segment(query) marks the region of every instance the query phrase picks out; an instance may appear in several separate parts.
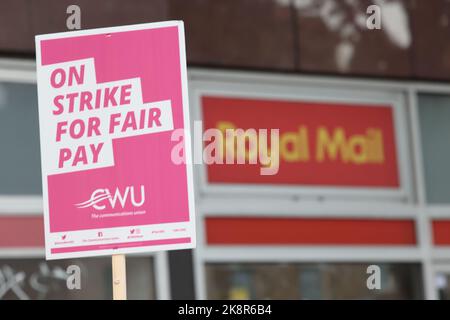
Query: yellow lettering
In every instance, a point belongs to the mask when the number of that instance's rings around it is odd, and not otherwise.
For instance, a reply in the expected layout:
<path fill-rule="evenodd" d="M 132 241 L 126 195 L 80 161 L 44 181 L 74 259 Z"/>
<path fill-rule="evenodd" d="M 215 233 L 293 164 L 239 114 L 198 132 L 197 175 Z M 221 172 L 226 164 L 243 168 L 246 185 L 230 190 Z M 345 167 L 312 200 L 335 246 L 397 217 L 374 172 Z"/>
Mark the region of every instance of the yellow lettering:
<path fill-rule="evenodd" d="M 350 157 L 350 161 L 356 164 L 359 164 L 366 163 L 368 158 L 367 155 L 367 144 L 365 136 L 361 135 L 352 135 L 348 142 L 347 151 Z"/>
<path fill-rule="evenodd" d="M 336 160 L 339 152 L 340 152 L 343 162 L 348 162 L 348 157 L 346 147 L 346 143 L 345 132 L 343 128 L 339 127 L 334 130 L 332 138 L 330 136 L 326 127 L 321 126 L 317 130 L 316 153 L 316 160 L 319 162 L 323 162 L 325 159 L 325 155 L 328 154 L 330 160 Z"/>
<path fill-rule="evenodd" d="M 380 129 L 372 128 L 368 128 L 366 132 L 367 133 L 368 149 L 368 154 L 369 162 L 374 163 L 383 163 L 384 161 L 384 147 L 382 131 Z"/>
<path fill-rule="evenodd" d="M 219 121 L 216 126 L 222 133 L 223 138 L 224 137 L 223 141 L 223 145 L 218 146 L 218 150 L 220 150 L 221 154 L 220 156 L 223 158 L 228 154 L 232 154 L 234 159 L 234 154 L 235 148 L 234 143 L 228 143 L 228 138 L 226 134 L 226 130 L 229 129 L 235 129 L 235 125 L 231 122 L 225 121 Z"/>

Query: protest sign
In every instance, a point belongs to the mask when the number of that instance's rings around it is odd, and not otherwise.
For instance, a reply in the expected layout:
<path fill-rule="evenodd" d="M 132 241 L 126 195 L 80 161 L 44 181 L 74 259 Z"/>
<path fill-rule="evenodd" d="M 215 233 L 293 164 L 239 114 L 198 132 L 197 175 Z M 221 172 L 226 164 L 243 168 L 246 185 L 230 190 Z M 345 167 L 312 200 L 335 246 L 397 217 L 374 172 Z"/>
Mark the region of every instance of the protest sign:
<path fill-rule="evenodd" d="M 189 115 L 183 22 L 178 21 L 78 31 L 36 36 L 36 52 L 45 231 L 46 257 L 51 259 L 120 254 L 195 247 L 193 176 L 190 161 L 181 164 L 172 162 L 171 153 L 174 143 L 170 138 L 174 130 L 184 130 L 185 157 L 190 160 Z"/>

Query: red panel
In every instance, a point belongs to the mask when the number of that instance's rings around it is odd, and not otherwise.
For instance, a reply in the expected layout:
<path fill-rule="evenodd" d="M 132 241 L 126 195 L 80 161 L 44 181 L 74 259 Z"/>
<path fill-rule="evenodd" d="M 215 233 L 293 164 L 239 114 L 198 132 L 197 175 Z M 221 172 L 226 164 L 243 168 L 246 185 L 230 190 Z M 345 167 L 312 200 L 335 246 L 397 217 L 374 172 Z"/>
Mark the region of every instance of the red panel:
<path fill-rule="evenodd" d="M 204 129 L 215 128 L 225 131 L 226 128 L 245 129 L 279 129 L 280 141 L 280 155 L 279 170 L 273 175 L 261 175 L 261 163 L 249 164 L 248 158 L 245 164 L 229 164 L 225 165 L 217 163 L 208 165 L 208 182 L 213 183 L 226 183 L 294 185 L 399 188 L 396 147 L 392 105 L 373 106 L 349 103 L 330 103 L 259 99 L 232 98 L 205 96 L 202 99 Z M 233 149 L 231 143 L 222 150 L 219 146 L 220 158 L 226 159 L 225 153 L 231 154 Z M 257 149 L 257 143 L 251 143 Z M 211 143 L 205 142 L 206 147 Z"/>
<path fill-rule="evenodd" d="M 0 216 L 0 248 L 25 247 L 44 247 L 44 232 L 43 217 L 39 216 Z"/>
<path fill-rule="evenodd" d="M 416 245 L 414 222 L 411 220 L 388 220 L 366 219 L 318 219 L 296 218 L 221 218 L 206 218 L 206 229 L 207 243 L 213 245 L 283 245 L 287 244 L 318 245 Z"/>
<path fill-rule="evenodd" d="M 450 245 L 450 220 L 436 220 L 432 222 L 433 232 L 433 240 L 435 245 Z"/>

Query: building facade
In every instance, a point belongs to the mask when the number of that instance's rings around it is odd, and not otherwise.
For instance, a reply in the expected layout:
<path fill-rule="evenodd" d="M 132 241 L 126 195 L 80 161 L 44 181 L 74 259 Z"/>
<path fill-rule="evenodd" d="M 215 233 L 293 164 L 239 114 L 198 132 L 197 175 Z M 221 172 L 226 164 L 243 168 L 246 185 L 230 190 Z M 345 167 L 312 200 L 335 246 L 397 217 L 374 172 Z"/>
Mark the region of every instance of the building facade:
<path fill-rule="evenodd" d="M 193 134 L 193 145 L 200 146 L 199 163 L 194 165 L 198 238 L 197 249 L 131 256 L 127 260 L 129 297 L 140 299 L 266 299 L 446 299 L 450 297 L 450 188 L 449 153 L 450 121 L 449 4 L 445 1 L 385 1 L 381 7 L 382 29 L 368 30 L 366 23 L 371 2 L 262 0 L 112 1 L 75 1 L 81 9 L 82 29 L 177 19 L 185 21 L 188 67 L 188 78 L 192 128 L 198 128 L 199 135 Z M 44 258 L 41 185 L 36 83 L 33 38 L 35 34 L 66 31 L 67 7 L 74 2 L 62 1 L 3 0 L 0 4 L 0 210 L 0 299 L 111 298 L 110 258 L 94 258 L 46 262 Z M 274 173 L 250 144 L 246 144 L 245 165 L 238 164 L 234 146 L 222 140 L 217 159 L 232 161 L 236 164 L 206 164 L 201 155 L 210 141 L 202 135 L 211 127 L 224 131 L 228 128 L 257 129 L 254 145 L 270 140 L 272 129 L 279 129 L 278 161 Z M 83 274 L 81 290 L 67 290 L 65 269 L 72 264 L 80 265 Z M 381 272 L 381 290 L 367 288 L 368 266 L 377 266 Z M 267 143 L 266 156 L 270 157 L 277 150 Z M 247 163 L 253 155 L 257 160 L 255 164 Z"/>

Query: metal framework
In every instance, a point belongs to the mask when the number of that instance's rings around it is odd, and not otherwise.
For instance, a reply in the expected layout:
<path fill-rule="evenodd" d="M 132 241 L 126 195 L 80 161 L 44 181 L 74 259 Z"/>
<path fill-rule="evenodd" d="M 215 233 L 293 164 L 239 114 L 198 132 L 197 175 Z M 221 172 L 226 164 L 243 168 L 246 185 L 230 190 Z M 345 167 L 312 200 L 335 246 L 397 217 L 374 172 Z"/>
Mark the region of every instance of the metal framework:
<path fill-rule="evenodd" d="M 450 86 L 443 84 L 434 84 L 409 81 L 399 81 L 355 79 L 346 79 L 335 77 L 286 75 L 257 72 L 216 71 L 201 69 L 190 69 L 189 73 L 190 101 L 194 120 L 201 120 L 200 100 L 201 94 L 246 97 L 313 99 L 318 97 L 320 101 L 355 101 L 369 103 L 390 102 L 394 107 L 394 121 L 396 126 L 401 186 L 400 190 L 383 190 L 369 193 L 365 190 L 318 188 L 241 186 L 235 185 L 208 185 L 205 165 L 196 166 L 196 179 L 201 192 L 197 196 L 197 248 L 194 253 L 196 296 L 200 299 L 207 299 L 205 264 L 217 262 L 312 262 L 416 262 L 421 264 L 425 299 L 437 299 L 438 293 L 434 281 L 435 273 L 450 269 L 450 248 L 434 247 L 430 225 L 433 218 L 450 218 L 450 205 L 432 205 L 427 203 L 425 190 L 423 160 L 417 100 L 419 93 L 450 94 Z M 330 217 L 352 217 L 367 218 L 374 217 L 386 219 L 408 218 L 415 221 L 417 244 L 414 248 L 391 246 L 208 246 L 205 237 L 205 217 L 248 215 L 249 216 Z"/>
<path fill-rule="evenodd" d="M 198 191 L 196 195 L 197 221 L 197 247 L 194 251 L 194 274 L 196 297 L 201 300 L 207 298 L 205 264 L 209 262 L 309 262 L 313 261 L 332 262 L 416 262 L 422 264 L 425 299 L 436 299 L 438 293 L 433 279 L 437 272 L 448 272 L 450 268 L 450 248 L 435 247 L 432 240 L 431 223 L 433 218 L 450 219 L 450 205 L 432 205 L 427 203 L 424 181 L 424 172 L 417 98 L 420 93 L 450 94 L 450 88 L 447 84 L 404 81 L 349 79 L 334 77 L 287 75 L 257 72 L 218 71 L 192 68 L 188 70 L 191 109 L 193 113 L 192 121 L 201 119 L 199 99 L 201 93 L 218 93 L 230 96 L 276 97 L 280 98 L 313 99 L 319 96 L 321 100 L 337 101 L 341 99 L 370 102 L 388 102 L 394 104 L 398 151 L 401 186 L 400 190 L 382 190 L 374 193 L 367 190 L 337 189 L 292 188 L 251 186 L 250 188 L 237 185 L 225 186 L 212 186 L 207 184 L 204 165 L 195 165 L 195 178 Z M 248 216 L 331 217 L 352 217 L 409 218 L 415 221 L 417 240 L 417 245 L 413 248 L 374 246 L 263 246 L 208 246 L 205 240 L 205 217 L 210 216 L 234 216 L 243 214 Z M 29 60 L 0 59 L 0 82 L 36 83 L 35 63 Z M 42 213 L 42 199 L 38 196 L 12 196 L 0 195 L 0 213 L 38 215 Z M 170 299 L 167 256 L 165 252 L 148 255 L 155 257 L 156 292 L 159 299 Z M 0 257 L 44 258 L 44 249 L 22 248 L 0 250 Z M 303 210 L 299 213 L 299 205 Z"/>

